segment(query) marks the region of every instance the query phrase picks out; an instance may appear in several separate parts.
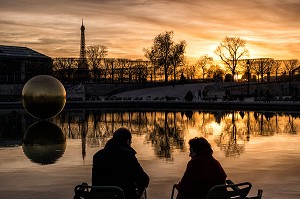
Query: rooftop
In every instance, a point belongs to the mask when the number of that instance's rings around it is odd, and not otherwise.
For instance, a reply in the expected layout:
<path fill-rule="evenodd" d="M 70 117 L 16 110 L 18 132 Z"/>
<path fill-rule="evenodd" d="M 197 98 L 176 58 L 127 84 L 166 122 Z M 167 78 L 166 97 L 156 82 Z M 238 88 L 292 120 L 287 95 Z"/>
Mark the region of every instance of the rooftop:
<path fill-rule="evenodd" d="M 12 46 L 8 46 L 0 45 L 0 57 L 18 57 L 35 58 L 51 58 L 47 56 L 31 49 L 26 47 Z"/>

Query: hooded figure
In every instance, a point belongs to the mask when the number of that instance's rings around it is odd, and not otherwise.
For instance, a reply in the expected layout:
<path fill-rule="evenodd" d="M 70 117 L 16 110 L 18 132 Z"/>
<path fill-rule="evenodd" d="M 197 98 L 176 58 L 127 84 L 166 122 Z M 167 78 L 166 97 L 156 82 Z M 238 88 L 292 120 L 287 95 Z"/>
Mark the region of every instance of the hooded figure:
<path fill-rule="evenodd" d="M 106 143 L 105 147 L 97 152 L 93 157 L 92 180 L 92 186 L 118 186 L 124 191 L 126 199 L 136 199 L 143 193 L 144 189 L 148 186 L 149 182 L 149 177 L 144 171 L 135 156 L 136 152 L 131 146 L 131 133 L 128 129 L 124 128 L 120 128 L 114 132 L 113 137 Z"/>
<path fill-rule="evenodd" d="M 224 170 L 219 162 L 212 156 L 213 152 L 210 144 L 205 138 L 201 137 L 196 137 L 190 140 L 189 139 L 190 151 L 190 155 L 191 159 L 188 163 L 186 169 L 182 178 L 180 182 L 174 186 L 178 189 L 178 194 L 177 199 L 205 199 L 209 189 L 216 185 L 224 184 L 227 176 Z"/>

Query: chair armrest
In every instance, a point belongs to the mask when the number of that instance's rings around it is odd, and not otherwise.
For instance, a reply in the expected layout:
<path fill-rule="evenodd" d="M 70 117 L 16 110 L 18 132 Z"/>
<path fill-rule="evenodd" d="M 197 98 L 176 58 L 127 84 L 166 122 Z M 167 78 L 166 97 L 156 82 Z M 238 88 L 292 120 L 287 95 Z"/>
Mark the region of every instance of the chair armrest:
<path fill-rule="evenodd" d="M 226 180 L 226 184 L 234 184 L 234 182 L 232 180 L 228 179 Z"/>
<path fill-rule="evenodd" d="M 234 184 L 234 182 L 232 180 L 228 179 L 226 180 L 226 184 L 230 184 L 228 185 Z M 239 190 L 239 188 L 237 187 L 232 186 L 231 188 L 236 191 L 237 190 Z"/>

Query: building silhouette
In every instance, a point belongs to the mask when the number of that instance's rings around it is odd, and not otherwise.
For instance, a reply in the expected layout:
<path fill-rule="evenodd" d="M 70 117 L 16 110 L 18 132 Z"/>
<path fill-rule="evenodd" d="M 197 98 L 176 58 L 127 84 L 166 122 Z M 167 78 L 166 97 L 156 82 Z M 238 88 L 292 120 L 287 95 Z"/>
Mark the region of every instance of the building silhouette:
<path fill-rule="evenodd" d="M 0 84 L 13 84 L 24 83 L 31 78 L 37 75 L 46 74 L 52 74 L 53 69 L 52 60 L 51 58 L 45 55 L 26 47 L 8 46 L 0 45 Z"/>

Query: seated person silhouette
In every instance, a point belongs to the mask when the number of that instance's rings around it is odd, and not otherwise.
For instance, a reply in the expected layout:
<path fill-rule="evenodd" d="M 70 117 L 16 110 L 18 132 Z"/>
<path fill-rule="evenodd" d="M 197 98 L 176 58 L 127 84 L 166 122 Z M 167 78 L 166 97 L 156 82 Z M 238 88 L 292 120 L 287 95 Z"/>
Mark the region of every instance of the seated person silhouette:
<path fill-rule="evenodd" d="M 128 129 L 124 128 L 120 128 L 115 131 L 112 138 L 106 143 L 105 147 L 97 152 L 93 157 L 92 180 L 92 186 L 117 186 L 121 188 L 124 192 L 126 199 L 133 199 L 140 198 L 149 183 L 149 176 L 145 172 L 139 163 L 135 155 L 136 151 L 131 147 L 131 133 Z"/>
<path fill-rule="evenodd" d="M 191 158 L 187 165 L 186 170 L 180 182 L 174 185 L 178 192 L 177 199 L 195 199 L 193 198 L 201 199 L 205 199 L 209 189 L 216 185 L 224 184 L 227 176 L 224 170 L 219 162 L 212 156 L 213 152 L 210 144 L 205 138 L 201 137 L 195 137 L 189 141 L 190 149 L 190 153 L 189 155 Z"/>

